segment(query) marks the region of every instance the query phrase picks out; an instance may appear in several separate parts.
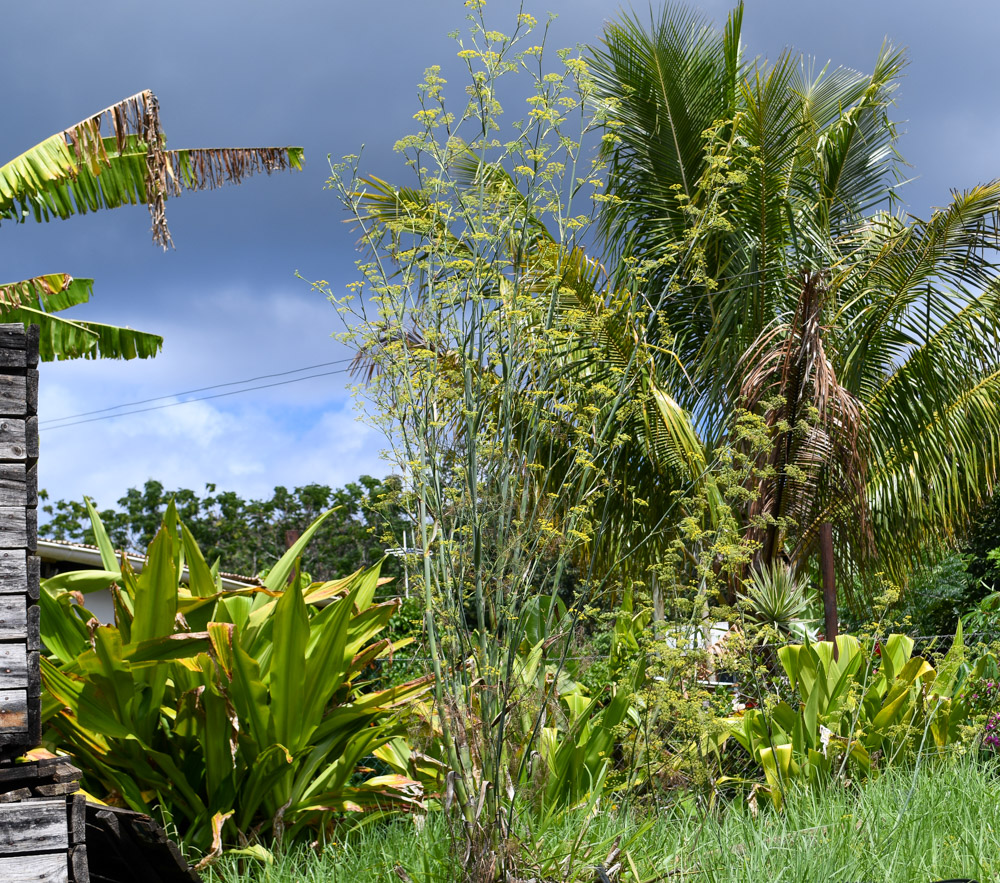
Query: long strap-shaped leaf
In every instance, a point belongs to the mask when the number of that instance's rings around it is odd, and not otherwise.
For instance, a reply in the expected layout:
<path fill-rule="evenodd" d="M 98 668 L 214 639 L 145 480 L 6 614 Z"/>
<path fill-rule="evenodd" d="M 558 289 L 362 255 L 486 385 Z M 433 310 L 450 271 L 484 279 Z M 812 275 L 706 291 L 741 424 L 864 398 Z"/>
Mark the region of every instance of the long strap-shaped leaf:
<path fill-rule="evenodd" d="M 93 280 L 75 278 L 63 272 L 0 285 L 0 316 L 5 323 L 13 321 L 40 325 L 39 356 L 44 361 L 71 358 L 148 358 L 156 355 L 162 347 L 162 338 L 154 334 L 93 322 L 68 320 L 51 314 L 89 301 L 93 285 Z"/>

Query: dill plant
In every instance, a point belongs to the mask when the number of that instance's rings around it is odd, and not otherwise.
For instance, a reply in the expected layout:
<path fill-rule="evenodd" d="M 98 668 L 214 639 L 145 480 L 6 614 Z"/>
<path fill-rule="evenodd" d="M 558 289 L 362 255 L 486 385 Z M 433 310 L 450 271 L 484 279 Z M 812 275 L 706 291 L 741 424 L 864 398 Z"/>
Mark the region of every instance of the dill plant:
<path fill-rule="evenodd" d="M 417 549 L 411 565 L 423 596 L 426 644 L 435 679 L 433 727 L 448 772 L 441 797 L 460 854 L 456 873 L 471 879 L 503 878 L 518 859 L 513 846 L 531 821 L 520 814 L 525 789 L 539 774 L 538 742 L 552 709 L 544 665 L 526 684 L 525 649 L 563 661 L 569 652 L 572 628 L 557 632 L 556 603 L 547 604 L 546 638 L 526 649 L 526 620 L 540 598 L 556 599 L 570 585 L 570 621 L 582 608 L 599 578 L 593 567 L 605 542 L 602 514 L 622 491 L 613 467 L 621 438 L 621 414 L 635 392 L 635 365 L 648 357 L 640 334 L 629 358 L 596 378 L 573 370 L 574 355 L 591 348 L 609 314 L 623 328 L 640 332 L 645 318 L 630 287 L 609 288 L 604 270 L 583 252 L 601 182 L 599 162 L 587 156 L 588 138 L 603 122 L 588 103 L 592 87 L 586 63 L 576 52 L 558 52 L 559 71 L 545 70 L 543 31 L 532 16 L 521 12 L 509 37 L 487 27 L 480 2 L 469 1 L 471 29 L 458 48 L 469 77 L 464 106 L 451 108 L 440 68 L 428 68 L 421 90 L 416 132 L 396 144 L 414 173 L 414 187 L 403 190 L 362 174 L 357 156 L 335 165 L 329 184 L 345 206 L 361 240 L 360 278 L 342 298 L 322 283 L 345 319 L 344 339 L 358 350 L 359 401 L 388 439 L 388 457 L 406 477 L 405 503 L 415 515 Z M 516 73 L 531 83 L 525 118 L 503 130 L 499 94 Z"/>

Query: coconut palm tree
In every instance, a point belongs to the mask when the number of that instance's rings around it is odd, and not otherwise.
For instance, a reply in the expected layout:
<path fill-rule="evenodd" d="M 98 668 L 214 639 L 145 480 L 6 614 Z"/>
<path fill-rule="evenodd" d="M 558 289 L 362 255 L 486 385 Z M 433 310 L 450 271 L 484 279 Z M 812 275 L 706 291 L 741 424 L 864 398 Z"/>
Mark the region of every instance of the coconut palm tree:
<path fill-rule="evenodd" d="M 142 91 L 44 140 L 0 168 L 0 222 L 46 221 L 129 204 L 147 203 L 150 211 L 154 241 L 165 248 L 172 244 L 165 217 L 165 201 L 185 190 L 211 189 L 226 183 L 237 183 L 254 173 L 301 167 L 302 148 L 288 147 L 167 150 L 160 125 L 157 100 L 151 91 Z M 163 341 L 155 335 L 88 321 L 70 320 L 53 314 L 89 300 L 93 281 L 58 273 L 0 285 L 0 321 L 40 325 L 40 355 L 42 359 L 85 357 L 127 358 L 155 356 Z"/>
<path fill-rule="evenodd" d="M 745 523 L 760 534 L 759 567 L 787 558 L 798 569 L 810 566 L 818 549 L 826 567 L 827 635 L 836 629 L 835 593 L 831 594 L 834 552 L 845 589 L 877 567 L 902 583 L 927 550 L 958 536 L 995 482 L 1000 461 L 998 270 L 1000 181 L 958 194 L 924 221 L 894 211 L 899 162 L 890 110 L 904 58 L 889 46 L 883 48 L 870 75 L 843 69 L 814 71 L 804 59 L 788 51 L 772 63 L 744 58 L 740 41 L 743 7 L 735 9 L 721 33 L 696 14 L 671 5 L 647 22 L 630 13 L 608 26 L 592 61 L 600 102 L 613 121 L 606 150 L 610 173 L 601 226 L 608 254 L 638 259 L 650 266 L 647 299 L 656 311 L 655 333 L 670 334 L 695 382 L 677 392 L 710 449 L 730 439 L 736 416 L 745 409 L 758 413 L 772 430 L 773 449 Z"/>

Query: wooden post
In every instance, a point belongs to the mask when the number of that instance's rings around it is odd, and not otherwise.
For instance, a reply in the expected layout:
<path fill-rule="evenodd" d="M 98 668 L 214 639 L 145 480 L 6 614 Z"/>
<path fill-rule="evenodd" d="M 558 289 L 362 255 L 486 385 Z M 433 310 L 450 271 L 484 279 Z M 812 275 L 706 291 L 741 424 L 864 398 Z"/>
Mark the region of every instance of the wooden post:
<path fill-rule="evenodd" d="M 834 642 L 834 659 L 838 657 L 837 647 L 835 642 L 838 634 L 838 626 L 839 622 L 835 578 L 832 524 L 826 521 L 819 526 L 819 551 L 824 613 L 824 622 L 825 640 Z"/>
<path fill-rule="evenodd" d="M 35 747 L 40 740 L 39 610 L 37 605 L 39 590 L 39 561 L 35 555 L 37 540 L 37 387 L 38 329 L 34 325 L 29 333 L 21 324 L 0 325 L 0 760 L 16 757 Z"/>

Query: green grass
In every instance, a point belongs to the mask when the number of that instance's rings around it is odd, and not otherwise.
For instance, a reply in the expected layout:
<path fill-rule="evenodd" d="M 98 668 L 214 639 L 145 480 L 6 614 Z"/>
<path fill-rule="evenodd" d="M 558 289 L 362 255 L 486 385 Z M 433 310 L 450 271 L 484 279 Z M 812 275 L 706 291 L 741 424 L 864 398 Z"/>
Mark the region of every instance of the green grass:
<path fill-rule="evenodd" d="M 593 865 L 603 860 L 615 838 L 620 835 L 626 852 L 622 883 L 634 881 L 629 858 L 643 881 L 714 883 L 810 883 L 825 881 L 885 883 L 921 883 L 951 877 L 972 877 L 984 883 L 1000 879 L 1000 766 L 966 761 L 925 763 L 916 771 L 894 770 L 858 789 L 840 787 L 792 796 L 781 814 L 762 804 L 756 815 L 741 801 L 709 814 L 679 805 L 653 813 L 604 811 L 592 819 L 568 818 L 542 832 L 536 831 L 522 838 L 522 878 L 594 880 Z M 298 847 L 282 856 L 270 867 L 257 866 L 240 875 L 234 862 L 220 864 L 205 876 L 214 883 L 293 883 L 401 881 L 393 869 L 400 866 L 415 883 L 459 880 L 460 859 L 449 854 L 449 838 L 440 818 L 431 817 L 420 832 L 411 820 L 363 828 L 320 852 Z M 576 842 L 575 871 L 567 877 L 557 868 Z"/>

